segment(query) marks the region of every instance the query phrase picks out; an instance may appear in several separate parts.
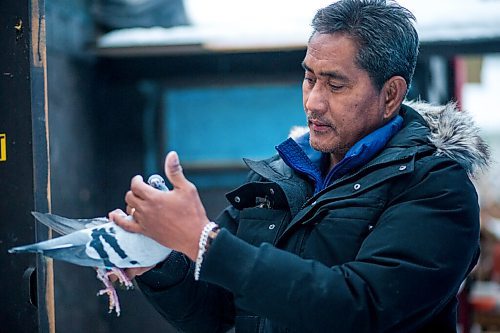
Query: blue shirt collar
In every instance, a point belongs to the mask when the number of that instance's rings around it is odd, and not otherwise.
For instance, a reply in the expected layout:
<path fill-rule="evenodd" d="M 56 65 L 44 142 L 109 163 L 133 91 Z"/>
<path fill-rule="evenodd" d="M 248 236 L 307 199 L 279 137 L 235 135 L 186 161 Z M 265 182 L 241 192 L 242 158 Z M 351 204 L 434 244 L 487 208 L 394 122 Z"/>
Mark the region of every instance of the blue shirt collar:
<path fill-rule="evenodd" d="M 340 162 L 325 175 L 323 171 L 328 169 L 329 161 L 329 155 L 315 150 L 310 146 L 309 140 L 310 134 L 309 132 L 295 140 L 290 138 L 275 147 L 286 164 L 296 171 L 305 175 L 313 181 L 315 185 L 315 193 L 319 192 L 327 186 L 334 180 L 339 178 L 351 171 L 357 169 L 372 159 L 403 126 L 403 118 L 398 115 L 385 125 L 376 130 L 364 137 L 351 147 Z"/>

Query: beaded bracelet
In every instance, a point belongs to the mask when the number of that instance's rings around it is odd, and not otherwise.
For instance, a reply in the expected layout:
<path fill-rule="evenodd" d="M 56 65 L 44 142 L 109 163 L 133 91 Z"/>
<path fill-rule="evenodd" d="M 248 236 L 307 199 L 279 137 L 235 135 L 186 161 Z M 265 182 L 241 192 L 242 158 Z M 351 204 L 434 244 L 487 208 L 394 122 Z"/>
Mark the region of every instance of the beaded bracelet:
<path fill-rule="evenodd" d="M 195 280 L 199 280 L 199 278 L 201 267 L 204 257 L 204 255 L 207 249 L 207 243 L 209 236 L 210 232 L 214 230 L 219 228 L 217 224 L 213 222 L 210 222 L 204 227 L 200 236 L 199 244 L 199 248 L 195 264 L 194 278 Z"/>

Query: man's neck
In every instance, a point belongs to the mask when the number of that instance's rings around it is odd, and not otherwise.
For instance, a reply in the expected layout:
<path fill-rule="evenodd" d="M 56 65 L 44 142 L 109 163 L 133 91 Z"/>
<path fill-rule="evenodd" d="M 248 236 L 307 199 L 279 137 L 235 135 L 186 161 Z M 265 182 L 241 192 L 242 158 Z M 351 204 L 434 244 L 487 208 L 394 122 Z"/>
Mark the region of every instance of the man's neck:
<path fill-rule="evenodd" d="M 334 153 L 330 153 L 329 156 L 329 162 L 328 173 L 342 160 L 345 155 L 345 152 L 341 154 Z"/>

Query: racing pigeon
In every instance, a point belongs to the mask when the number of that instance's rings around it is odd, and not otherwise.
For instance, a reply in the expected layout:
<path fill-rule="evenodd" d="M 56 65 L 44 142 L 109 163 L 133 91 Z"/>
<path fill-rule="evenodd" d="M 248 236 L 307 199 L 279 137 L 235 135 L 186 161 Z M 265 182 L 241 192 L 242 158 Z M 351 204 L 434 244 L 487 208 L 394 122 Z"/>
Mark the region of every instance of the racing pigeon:
<path fill-rule="evenodd" d="M 101 217 L 89 219 L 70 219 L 47 213 L 32 212 L 36 219 L 40 222 L 64 236 L 59 237 L 33 244 L 11 248 L 9 253 L 36 252 L 55 259 L 69 262 L 78 265 L 95 267 L 97 271 L 97 276 L 104 284 L 106 288 L 99 291 L 98 295 L 108 294 L 109 298 L 109 312 L 115 310 L 118 316 L 120 315 L 120 307 L 118 298 L 115 288 L 109 279 L 109 275 L 115 275 L 122 284 L 128 289 L 134 286 L 122 269 L 134 267 L 147 267 L 152 266 L 166 259 L 172 250 L 141 234 L 128 232 L 123 229 L 105 217 Z M 162 191 L 169 191 L 160 175 L 152 175 L 148 180 L 148 184 Z"/>

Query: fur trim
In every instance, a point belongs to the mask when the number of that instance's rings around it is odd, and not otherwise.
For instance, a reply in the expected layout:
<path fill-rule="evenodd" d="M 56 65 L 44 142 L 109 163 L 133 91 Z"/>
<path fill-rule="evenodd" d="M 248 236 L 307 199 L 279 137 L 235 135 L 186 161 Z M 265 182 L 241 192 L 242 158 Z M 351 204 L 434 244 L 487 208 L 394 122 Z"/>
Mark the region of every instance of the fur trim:
<path fill-rule="evenodd" d="M 309 128 L 306 126 L 295 126 L 291 128 L 289 135 L 289 137 L 295 140 L 300 137 L 309 132 Z"/>
<path fill-rule="evenodd" d="M 478 173 L 486 170 L 490 161 L 490 151 L 489 147 L 480 135 L 480 130 L 475 123 L 472 117 L 468 112 L 459 110 L 455 102 L 451 102 L 445 105 L 433 105 L 420 101 L 406 101 L 405 104 L 417 111 L 429 125 L 431 132 L 429 139 L 436 148 L 435 156 L 446 156 L 458 162 L 467 172 L 472 177 L 477 176 Z"/>

